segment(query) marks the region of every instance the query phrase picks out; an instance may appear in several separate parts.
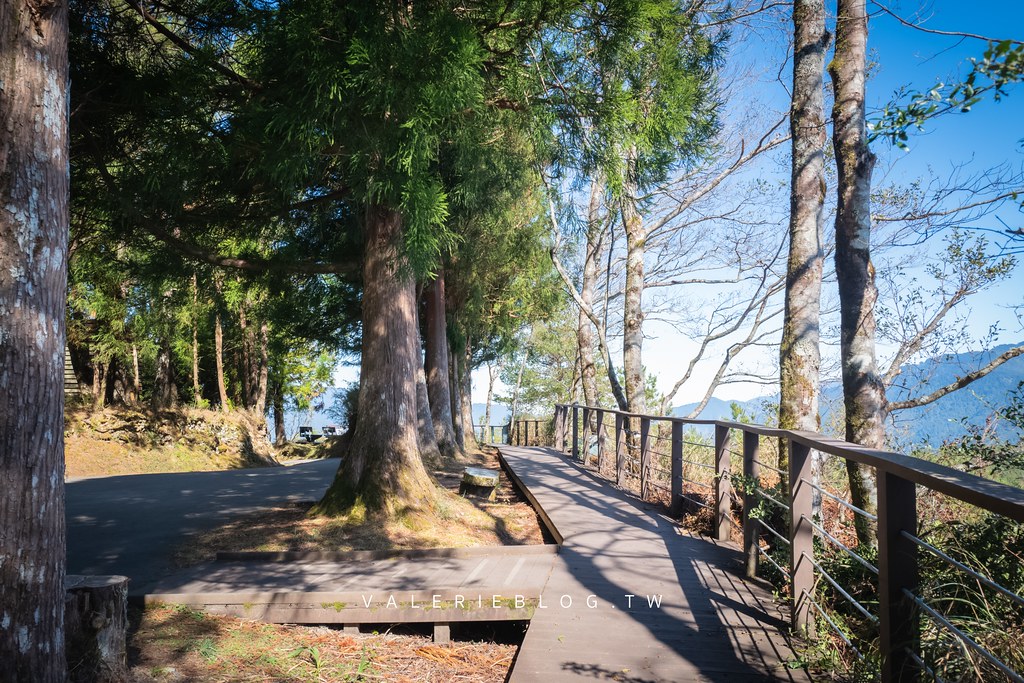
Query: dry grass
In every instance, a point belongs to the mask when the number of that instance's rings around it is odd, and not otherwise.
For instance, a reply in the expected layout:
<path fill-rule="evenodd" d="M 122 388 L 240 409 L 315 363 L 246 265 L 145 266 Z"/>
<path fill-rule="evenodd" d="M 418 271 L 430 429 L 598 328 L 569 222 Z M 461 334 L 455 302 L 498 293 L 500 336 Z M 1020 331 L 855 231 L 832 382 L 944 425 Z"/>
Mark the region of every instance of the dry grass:
<path fill-rule="evenodd" d="M 276 464 L 270 458 L 269 444 L 257 436 L 262 433 L 262 424 L 241 412 L 226 413 L 188 408 L 157 413 L 143 408 L 117 407 L 94 411 L 81 407 L 69 406 L 66 413 L 65 426 L 65 460 L 67 477 L 79 477 L 223 470 Z"/>
<path fill-rule="evenodd" d="M 393 517 L 366 515 L 361 509 L 340 517 L 309 516 L 308 511 L 313 502 L 286 507 L 272 508 L 239 518 L 221 527 L 192 538 L 175 552 L 175 560 L 181 567 L 212 560 L 218 551 L 338 551 L 439 548 L 540 544 L 545 542 L 535 510 L 523 499 L 503 474 L 495 502 L 464 498 L 457 494 L 462 472 L 466 466 L 498 468 L 496 452 L 476 452 L 459 461 L 448 462 L 432 473 L 439 487 L 436 505 L 433 510 L 411 512 Z"/>
<path fill-rule="evenodd" d="M 203 613 L 183 606 L 159 605 L 133 614 L 134 630 L 130 642 L 131 683 L 202 681 L 262 682 L 267 681 L 297 682 L 390 681 L 398 683 L 446 681 L 503 682 L 515 653 L 516 645 L 456 642 L 439 646 L 422 636 L 383 634 L 349 634 L 323 627 L 272 625 Z"/>

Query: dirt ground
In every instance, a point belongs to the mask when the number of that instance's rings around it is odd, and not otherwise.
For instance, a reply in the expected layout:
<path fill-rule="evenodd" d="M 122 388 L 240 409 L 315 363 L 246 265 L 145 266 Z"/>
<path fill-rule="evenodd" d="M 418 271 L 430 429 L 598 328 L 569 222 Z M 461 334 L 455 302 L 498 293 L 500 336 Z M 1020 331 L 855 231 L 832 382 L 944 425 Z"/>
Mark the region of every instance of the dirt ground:
<path fill-rule="evenodd" d="M 233 682 L 265 683 L 270 681 L 324 683 L 367 681 L 387 681 L 397 683 L 456 681 L 487 683 L 504 681 L 516 651 L 516 644 L 454 641 L 448 644 L 433 644 L 428 636 L 387 633 L 348 633 L 324 627 L 274 625 L 206 614 L 181 605 L 160 605 L 131 613 L 133 628 L 129 644 L 130 683 Z"/>
<path fill-rule="evenodd" d="M 309 516 L 308 511 L 315 500 L 286 507 L 273 508 L 239 518 L 219 528 L 198 536 L 176 550 L 175 560 L 182 567 L 213 560 L 218 551 L 336 551 L 405 549 L 542 544 L 545 540 L 537 514 L 502 472 L 495 502 L 460 497 L 457 493 L 463 469 L 469 465 L 499 470 L 496 450 L 488 448 L 468 455 L 463 460 L 449 462 L 432 472 L 439 487 L 437 504 L 433 512 L 419 512 L 387 519 L 372 516 L 322 517 Z"/>

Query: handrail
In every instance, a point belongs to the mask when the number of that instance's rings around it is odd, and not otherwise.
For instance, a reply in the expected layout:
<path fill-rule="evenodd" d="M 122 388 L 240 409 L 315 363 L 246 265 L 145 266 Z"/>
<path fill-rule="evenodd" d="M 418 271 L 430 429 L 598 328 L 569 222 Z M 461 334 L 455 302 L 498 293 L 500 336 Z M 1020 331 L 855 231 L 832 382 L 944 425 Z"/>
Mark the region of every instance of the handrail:
<path fill-rule="evenodd" d="M 629 419 L 649 419 L 664 422 L 718 427 L 791 440 L 815 450 L 886 471 L 907 480 L 1002 515 L 1019 522 L 1024 522 L 1024 489 L 997 482 L 936 463 L 899 453 L 869 448 L 816 433 L 724 420 L 644 415 L 612 409 L 588 407 L 589 410 L 595 410 Z M 571 408 L 575 404 L 558 404 L 558 406 Z"/>
<path fill-rule="evenodd" d="M 811 451 L 817 451 L 875 468 L 877 476 L 878 511 L 875 517 L 878 545 L 878 623 L 882 682 L 916 680 L 921 670 L 918 554 L 917 531 L 917 485 L 1018 522 L 1024 522 L 1024 490 L 912 456 L 863 446 L 817 433 L 723 420 L 647 415 L 575 404 L 556 404 L 553 425 L 554 448 L 581 457 L 581 412 L 583 437 L 598 436 L 598 470 L 604 471 L 606 452 L 604 429 L 606 415 L 614 416 L 614 449 L 615 482 L 624 487 L 628 477 L 639 478 L 641 496 L 647 497 L 651 474 L 651 441 L 671 441 L 670 459 L 670 491 L 673 511 L 678 511 L 685 499 L 684 487 L 683 426 L 714 426 L 712 463 L 714 499 L 710 505 L 691 499 L 715 513 L 714 534 L 720 540 L 729 540 L 733 499 L 730 457 L 742 457 L 744 479 L 757 483 L 761 468 L 778 471 L 788 486 L 781 500 L 769 499 L 787 511 L 790 521 L 788 538 L 749 514 L 758 499 L 768 497 L 756 486 L 745 489 L 742 508 L 745 563 L 748 576 L 756 576 L 760 558 L 768 559 L 790 583 L 793 626 L 809 632 L 813 624 L 812 607 L 822 610 L 813 600 L 815 576 L 814 543 L 815 531 L 831 537 L 813 518 L 814 483 L 811 474 Z M 788 472 L 762 464 L 758 458 L 760 439 L 764 437 L 783 440 L 789 449 Z M 785 570 L 760 547 L 763 526 L 789 545 L 790 565 Z M 671 424 L 671 440 L 651 434 L 654 422 Z M 742 435 L 742 453 L 730 446 L 730 435 L 735 431 Z M 640 466 L 627 466 L 628 455 L 639 446 Z M 986 652 L 997 668 L 1006 666 Z"/>

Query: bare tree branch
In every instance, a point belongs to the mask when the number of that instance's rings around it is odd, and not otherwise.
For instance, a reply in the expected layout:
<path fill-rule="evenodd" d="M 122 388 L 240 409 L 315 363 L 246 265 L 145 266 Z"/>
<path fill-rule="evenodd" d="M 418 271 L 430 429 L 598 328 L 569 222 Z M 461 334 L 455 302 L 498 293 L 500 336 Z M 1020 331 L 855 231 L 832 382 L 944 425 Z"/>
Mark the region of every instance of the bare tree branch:
<path fill-rule="evenodd" d="M 907 27 L 926 33 L 954 37 L 967 38 L 980 40 L 988 42 L 1002 42 L 1006 41 L 1018 45 L 1024 45 L 1022 41 L 1010 39 L 1003 39 L 985 36 L 977 34 L 957 31 L 946 31 L 926 28 L 921 25 L 905 19 L 898 15 L 886 6 L 876 0 L 872 0 L 872 4 L 879 8 L 883 13 L 887 14 L 895 19 L 901 24 Z"/>
<path fill-rule="evenodd" d="M 550 257 L 570 296 L 579 308 L 593 324 L 598 334 L 598 346 L 605 364 L 610 385 L 617 404 L 620 410 L 625 410 L 627 406 L 625 395 L 616 375 L 615 368 L 608 349 L 605 326 L 601 322 L 600 318 L 595 314 L 591 307 L 587 306 L 558 256 L 558 251 L 561 241 L 561 232 L 553 201 L 551 188 L 546 176 L 540 173 L 546 187 L 549 207 L 549 216 L 555 238 L 552 246 L 549 251 Z"/>
<path fill-rule="evenodd" d="M 910 399 L 889 403 L 888 408 L 890 413 L 896 411 L 919 407 L 930 404 L 947 395 L 962 388 L 987 375 L 1008 361 L 1014 358 L 1024 354 L 1024 344 L 1010 349 L 995 358 L 982 368 L 958 378 L 956 381 L 925 395 Z"/>

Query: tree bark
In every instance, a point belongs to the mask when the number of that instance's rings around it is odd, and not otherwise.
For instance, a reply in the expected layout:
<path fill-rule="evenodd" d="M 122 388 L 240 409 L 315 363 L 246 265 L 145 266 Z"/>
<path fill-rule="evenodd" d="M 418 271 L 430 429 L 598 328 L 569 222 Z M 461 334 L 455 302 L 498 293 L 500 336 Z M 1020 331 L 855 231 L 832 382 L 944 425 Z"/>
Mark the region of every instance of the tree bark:
<path fill-rule="evenodd" d="M 141 387 L 141 376 L 140 371 L 138 345 L 133 343 L 132 346 L 133 379 L 132 390 L 132 397 L 131 402 L 136 403 L 140 400 L 142 388 Z"/>
<path fill-rule="evenodd" d="M 192 341 L 192 372 L 193 394 L 193 403 L 197 406 L 201 404 L 202 398 L 202 392 L 199 380 L 199 355 L 198 332 L 198 283 L 196 274 L 194 273 L 192 278 L 193 292 Z"/>
<path fill-rule="evenodd" d="M 275 381 L 272 388 L 274 417 L 275 439 L 275 446 L 280 447 L 284 446 L 287 441 L 287 437 L 285 420 L 284 393 L 283 383 L 279 381 Z"/>
<path fill-rule="evenodd" d="M 498 366 L 493 363 L 487 363 L 488 377 L 488 387 L 485 405 L 484 422 L 484 441 L 488 443 L 492 441 L 491 436 L 491 412 L 495 382 L 497 378 L 499 370 Z"/>
<path fill-rule="evenodd" d="M 597 178 L 592 182 L 588 210 L 588 228 L 580 292 L 580 298 L 588 308 L 593 309 L 595 289 L 599 273 L 599 264 L 603 249 L 603 236 L 604 232 L 599 215 L 601 192 L 601 184 Z M 594 347 L 594 331 L 593 324 L 581 307 L 577 322 L 577 340 L 580 362 L 580 373 L 585 405 L 596 406 L 598 401 Z"/>
<path fill-rule="evenodd" d="M 823 78 L 826 50 L 831 38 L 825 27 L 825 0 L 796 0 L 793 11 L 795 33 L 792 106 L 790 120 L 792 148 L 790 239 L 787 273 L 783 330 L 780 348 L 780 394 L 779 423 L 782 428 L 817 431 L 819 424 L 818 408 L 820 376 L 819 322 L 820 318 L 820 298 L 823 263 L 822 237 L 823 207 L 825 194 L 824 161 L 826 134 L 824 115 Z M 783 446 L 779 453 L 779 467 L 785 471 L 789 458 Z"/>
<path fill-rule="evenodd" d="M 421 358 L 417 368 L 416 379 L 417 401 L 417 424 L 418 440 L 421 457 L 428 466 L 440 464 L 441 456 L 430 408 L 426 376 Z"/>
<path fill-rule="evenodd" d="M 449 360 L 452 416 L 456 442 L 463 451 L 465 450 L 464 428 L 461 418 L 462 413 L 460 409 L 461 403 L 461 385 L 458 374 L 459 366 L 459 356 L 455 349 L 449 347 L 450 351 Z"/>
<path fill-rule="evenodd" d="M 253 407 L 255 414 L 261 419 L 265 419 L 268 390 L 269 366 L 269 325 L 265 321 L 260 324 L 258 342 L 259 353 L 257 361 L 258 365 L 256 386 Z"/>
<path fill-rule="evenodd" d="M 103 391 L 104 405 L 113 405 L 117 399 L 117 392 L 119 381 L 119 377 L 122 375 L 121 364 L 115 355 L 106 366 Z"/>
<path fill-rule="evenodd" d="M 460 415 L 462 427 L 462 438 L 460 442 L 463 450 L 478 450 L 479 446 L 473 428 L 472 403 L 472 361 L 471 356 L 472 350 L 468 339 L 458 367 L 458 374 L 460 385 L 459 397 Z"/>
<path fill-rule="evenodd" d="M 151 401 L 151 408 L 156 411 L 173 409 L 176 405 L 177 393 L 170 340 L 165 337 L 161 341 L 157 359 L 156 373 Z"/>
<path fill-rule="evenodd" d="M 440 465 L 441 455 L 432 417 L 423 358 L 419 345 L 417 342 L 416 365 L 417 421 L 418 442 L 420 450 L 421 458 L 427 466 Z M 415 324 L 416 330 L 420 330 L 418 318 Z M 416 310 L 418 317 L 418 306 Z"/>
<path fill-rule="evenodd" d="M 433 282 L 429 283 L 425 291 L 426 305 L 425 309 L 426 325 L 424 366 L 430 411 L 438 446 L 442 455 L 446 457 L 453 457 L 457 448 L 452 408 L 452 393 L 450 385 L 449 350 L 445 313 L 446 308 L 444 275 L 442 270 Z"/>
<path fill-rule="evenodd" d="M 227 395 L 224 368 L 223 330 L 220 312 L 218 311 L 215 316 L 215 353 L 217 384 L 221 410 L 225 412 L 229 411 L 229 400 Z"/>
<path fill-rule="evenodd" d="M 122 576 L 68 576 L 65 609 L 67 658 L 69 665 L 69 683 L 120 683 L 128 678 L 126 634 L 129 626 L 127 610 L 129 578 Z"/>
<path fill-rule="evenodd" d="M 431 507 L 435 497 L 434 487 L 423 465 L 418 446 L 416 380 L 417 356 L 419 352 L 415 284 L 402 253 L 402 225 L 400 213 L 377 205 L 367 209 L 364 229 L 362 349 L 359 400 L 359 416 L 351 446 L 332 484 L 314 510 L 327 514 L 342 514 L 356 507 L 393 514 L 405 510 Z"/>
<path fill-rule="evenodd" d="M 250 372 L 251 344 L 245 302 L 244 300 L 239 304 L 238 319 L 239 333 L 241 341 L 240 346 L 236 346 L 233 360 L 238 372 L 238 377 L 241 388 L 241 408 L 250 410 L 251 406 Z"/>
<path fill-rule="evenodd" d="M 833 143 L 837 165 L 836 268 L 839 287 L 841 323 L 841 356 L 847 441 L 881 450 L 886 442 L 884 422 L 887 412 L 884 384 L 878 372 L 876 360 L 874 307 L 878 297 L 870 255 L 871 233 L 870 203 L 871 177 L 875 159 L 868 146 L 865 116 L 867 17 L 865 0 L 839 0 L 837 6 L 836 49 L 829 70 L 836 94 L 833 109 Z M 870 467 L 847 461 L 852 504 L 873 513 L 877 507 L 874 472 Z M 867 520 L 857 514 L 855 521 L 859 543 L 872 545 L 874 540 Z"/>
<path fill-rule="evenodd" d="M 4 53 L 0 65 L 0 235 L 0 491 L 0 521 L 0 656 L 5 680 L 63 683 L 66 676 L 64 625 L 65 528 L 64 515 L 64 357 L 69 215 L 67 9 L 65 1 L 0 2 L 0 42 Z"/>
<path fill-rule="evenodd" d="M 627 410 L 632 413 L 646 414 L 645 386 L 642 360 L 643 328 L 644 316 L 642 302 L 644 282 L 644 256 L 646 237 L 642 218 L 636 207 L 637 188 L 628 180 L 624 185 L 624 194 L 620 201 L 627 246 L 625 282 L 623 305 L 623 365 Z M 634 166 L 631 159 L 629 166 Z"/>
<path fill-rule="evenodd" d="M 92 386 L 93 402 L 92 410 L 100 410 L 104 407 L 105 397 L 106 376 L 107 366 L 96 358 L 93 362 L 93 382 Z"/>

